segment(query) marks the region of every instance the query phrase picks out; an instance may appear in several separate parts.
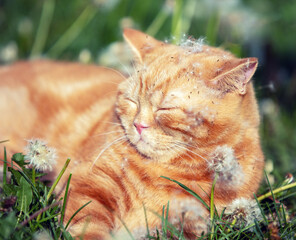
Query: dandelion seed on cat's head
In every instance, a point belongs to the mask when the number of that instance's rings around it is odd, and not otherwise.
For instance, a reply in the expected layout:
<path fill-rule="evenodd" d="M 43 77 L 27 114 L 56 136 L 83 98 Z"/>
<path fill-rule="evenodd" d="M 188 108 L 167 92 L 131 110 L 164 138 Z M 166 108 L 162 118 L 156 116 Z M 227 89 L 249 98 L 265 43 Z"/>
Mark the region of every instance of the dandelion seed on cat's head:
<path fill-rule="evenodd" d="M 181 39 L 180 46 L 183 48 L 189 51 L 188 53 L 196 53 L 201 52 L 203 51 L 204 41 L 205 39 L 203 38 L 195 39 L 191 37 L 187 37 L 186 35 Z"/>
<path fill-rule="evenodd" d="M 235 199 L 230 205 L 226 207 L 225 213 L 227 217 L 230 221 L 232 221 L 236 218 L 237 223 L 235 224 L 248 226 L 254 223 L 254 221 L 261 221 L 262 217 L 260 209 L 258 206 L 257 202 L 253 199 L 239 198 L 240 199 Z M 253 227 L 249 229 L 252 231 Z"/>
<path fill-rule="evenodd" d="M 38 170 L 44 171 L 47 170 L 52 170 L 52 166 L 56 163 L 57 154 L 56 156 L 56 150 L 47 146 L 46 142 L 43 141 L 38 139 L 31 139 L 33 140 L 28 140 L 28 143 L 25 148 L 26 156 L 25 155 L 25 160 L 29 160 L 31 165 L 35 167 Z"/>

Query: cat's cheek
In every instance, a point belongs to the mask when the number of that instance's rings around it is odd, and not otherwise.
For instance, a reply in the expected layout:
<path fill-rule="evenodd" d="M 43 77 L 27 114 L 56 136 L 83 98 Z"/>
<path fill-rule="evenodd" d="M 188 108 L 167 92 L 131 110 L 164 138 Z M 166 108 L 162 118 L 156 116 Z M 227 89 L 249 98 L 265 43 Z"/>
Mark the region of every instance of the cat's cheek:
<path fill-rule="evenodd" d="M 205 125 L 200 125 L 200 126 L 193 128 L 191 129 L 193 130 L 191 130 L 193 134 L 191 135 L 194 135 L 196 139 L 197 138 L 207 138 L 209 134 L 209 128 Z"/>

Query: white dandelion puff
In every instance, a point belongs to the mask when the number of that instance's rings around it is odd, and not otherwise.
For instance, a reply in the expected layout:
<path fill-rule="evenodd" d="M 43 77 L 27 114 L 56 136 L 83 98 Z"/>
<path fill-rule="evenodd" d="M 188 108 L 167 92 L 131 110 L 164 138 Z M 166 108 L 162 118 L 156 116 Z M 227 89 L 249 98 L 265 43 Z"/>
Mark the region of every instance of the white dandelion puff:
<path fill-rule="evenodd" d="M 232 148 L 225 145 L 221 146 L 218 146 L 215 150 L 210 156 L 208 163 L 208 168 L 218 174 L 218 181 L 223 181 L 223 183 L 229 184 L 238 185 L 242 184 L 244 177 L 243 171 L 234 154 L 234 152 Z"/>
<path fill-rule="evenodd" d="M 31 139 L 33 140 L 28 140 L 28 143 L 25 149 L 26 154 L 25 159 L 30 161 L 30 164 L 36 168 L 36 169 L 41 171 L 52 170 L 52 166 L 55 164 L 57 156 L 56 154 L 56 150 L 47 146 L 46 142 L 43 141 L 38 139 Z"/>
<path fill-rule="evenodd" d="M 233 201 L 230 205 L 226 207 L 225 213 L 230 219 L 232 222 L 235 218 L 237 226 L 238 225 L 243 225 L 248 226 L 255 223 L 253 222 L 256 221 L 261 221 L 262 217 L 260 209 L 257 203 L 254 199 L 238 198 Z M 252 228 L 249 229 L 252 230 Z"/>

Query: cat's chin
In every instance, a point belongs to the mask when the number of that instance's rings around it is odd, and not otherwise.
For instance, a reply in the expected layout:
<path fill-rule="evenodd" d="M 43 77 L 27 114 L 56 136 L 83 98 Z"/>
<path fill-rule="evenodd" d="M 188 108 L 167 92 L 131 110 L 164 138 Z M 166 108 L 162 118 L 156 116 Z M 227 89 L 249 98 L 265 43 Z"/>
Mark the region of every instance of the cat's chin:
<path fill-rule="evenodd" d="M 148 143 L 150 142 L 145 142 L 145 140 L 141 139 L 140 138 L 136 144 L 134 144 L 134 145 L 138 152 L 143 156 L 148 159 L 152 161 L 166 162 L 176 157 L 175 154 L 177 152 L 170 152 L 170 151 L 155 147 L 151 146 L 152 145 Z"/>

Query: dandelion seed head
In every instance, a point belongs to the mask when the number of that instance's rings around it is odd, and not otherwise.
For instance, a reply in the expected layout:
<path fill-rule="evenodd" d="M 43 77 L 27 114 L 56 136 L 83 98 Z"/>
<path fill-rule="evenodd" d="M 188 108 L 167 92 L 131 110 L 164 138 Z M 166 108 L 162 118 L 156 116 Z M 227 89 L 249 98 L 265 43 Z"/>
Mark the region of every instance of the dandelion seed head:
<path fill-rule="evenodd" d="M 0 60 L 4 62 L 8 63 L 12 62 L 16 60 L 18 56 L 18 47 L 16 43 L 17 42 L 11 41 L 6 46 L 1 49 L 0 50 Z"/>
<path fill-rule="evenodd" d="M 262 217 L 260 209 L 257 203 L 254 199 L 238 198 L 233 201 L 230 205 L 226 207 L 225 214 L 229 216 L 230 216 L 230 220 L 236 219 L 237 220 L 237 224 L 242 225 L 248 226 L 254 223 L 255 219 L 257 221 L 261 221 Z"/>
<path fill-rule="evenodd" d="M 212 154 L 210 155 L 208 163 L 208 168 L 213 171 L 217 173 L 219 178 L 217 179 L 221 182 L 228 184 L 237 185 L 241 185 L 243 181 L 244 177 L 244 173 L 235 156 L 232 148 L 227 146 L 228 145 L 224 145 L 222 146 L 218 146 Z"/>
<path fill-rule="evenodd" d="M 52 240 L 52 238 L 49 233 L 45 230 L 42 230 L 37 232 L 33 235 L 33 239 L 36 240 L 42 240 L 40 239 L 45 240 Z"/>
<path fill-rule="evenodd" d="M 144 240 L 149 238 L 147 236 L 148 232 L 147 234 L 147 229 L 144 227 L 140 227 L 138 228 L 134 230 L 133 230 L 132 235 L 135 239 Z"/>
<path fill-rule="evenodd" d="M 91 61 L 92 57 L 92 55 L 89 49 L 84 49 L 79 53 L 79 57 L 78 58 L 80 62 L 85 63 L 89 63 Z"/>
<path fill-rule="evenodd" d="M 211 154 L 209 163 L 209 168 L 219 173 L 225 171 L 230 171 L 228 170 L 232 168 L 232 163 L 237 164 L 234 154 L 233 149 L 225 145 L 221 146 L 218 146 L 212 154 Z"/>
<path fill-rule="evenodd" d="M 37 170 L 45 171 L 48 170 L 52 171 L 52 166 L 55 164 L 57 156 L 56 154 L 56 150 L 47 146 L 46 142 L 43 141 L 38 139 L 31 139 L 33 140 L 28 140 L 28 143 L 25 149 L 26 154 L 25 159 L 30 161 L 30 164 L 34 166 Z"/>

